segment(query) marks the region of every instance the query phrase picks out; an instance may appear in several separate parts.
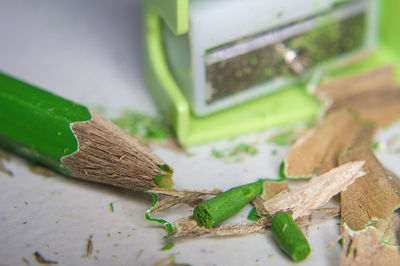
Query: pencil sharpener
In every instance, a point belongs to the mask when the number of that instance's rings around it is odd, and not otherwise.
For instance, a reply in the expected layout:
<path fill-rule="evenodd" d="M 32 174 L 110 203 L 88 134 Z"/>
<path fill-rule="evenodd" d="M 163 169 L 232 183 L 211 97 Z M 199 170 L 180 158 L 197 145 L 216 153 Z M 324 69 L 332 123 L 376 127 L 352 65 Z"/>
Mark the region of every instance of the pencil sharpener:
<path fill-rule="evenodd" d="M 179 140 L 184 145 L 199 143 L 221 137 L 231 136 L 263 128 L 282 124 L 314 116 L 319 105 L 305 90 L 303 84 L 316 71 L 333 68 L 351 61 L 365 51 L 373 51 L 377 43 L 379 0 L 325 0 L 305 1 L 301 0 L 281 1 L 259 0 L 146 0 L 142 3 L 144 7 L 144 32 L 146 45 L 145 70 L 147 84 L 161 110 L 174 126 Z"/>

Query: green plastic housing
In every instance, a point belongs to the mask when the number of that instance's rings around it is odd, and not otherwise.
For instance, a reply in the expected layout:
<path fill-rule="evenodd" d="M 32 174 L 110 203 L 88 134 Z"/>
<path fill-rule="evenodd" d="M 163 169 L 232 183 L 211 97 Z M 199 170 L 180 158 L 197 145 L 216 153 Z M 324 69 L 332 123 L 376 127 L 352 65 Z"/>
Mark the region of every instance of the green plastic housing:
<path fill-rule="evenodd" d="M 304 85 L 293 86 L 219 112 L 208 116 L 198 117 L 191 113 L 189 104 L 173 77 L 169 69 L 164 52 L 161 25 L 162 19 L 176 35 L 180 35 L 188 32 L 189 28 L 188 10 L 189 6 L 188 0 L 143 0 L 144 35 L 145 47 L 144 63 L 145 81 L 162 113 L 174 128 L 179 142 L 185 146 L 202 143 L 220 138 L 236 136 L 245 133 L 290 123 L 301 120 L 312 119 L 318 112 L 320 104 L 314 97 L 307 93 Z M 335 71 L 332 75 L 341 76 L 363 72 L 387 64 L 393 64 L 396 68 L 396 76 L 400 77 L 399 61 L 400 57 L 400 31 L 396 28 L 400 20 L 396 11 L 400 9 L 400 0 L 380 0 L 380 9 L 379 38 L 377 48 L 372 54 L 363 60 Z"/>

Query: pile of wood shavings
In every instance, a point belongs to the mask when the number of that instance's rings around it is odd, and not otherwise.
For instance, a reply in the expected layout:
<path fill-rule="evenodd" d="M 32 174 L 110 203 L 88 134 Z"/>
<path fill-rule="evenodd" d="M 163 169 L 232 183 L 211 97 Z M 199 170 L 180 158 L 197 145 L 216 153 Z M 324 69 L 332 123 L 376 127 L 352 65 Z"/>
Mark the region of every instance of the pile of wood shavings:
<path fill-rule="evenodd" d="M 316 91 L 316 95 L 326 102 L 324 116 L 316 122 L 315 127 L 311 129 L 294 144 L 285 161 L 283 170 L 287 178 L 314 178 L 302 188 L 294 191 L 289 191 L 287 185 L 277 187 L 273 182 L 265 187 L 264 194 L 253 202 L 260 216 L 265 213 L 275 214 L 282 211 L 286 211 L 292 214 L 301 228 L 305 229 L 312 223 L 340 215 L 342 232 L 341 237 L 343 241 L 341 260 L 342 265 L 384 264 L 389 265 L 395 261 L 400 261 L 399 239 L 400 227 L 398 222 L 400 218 L 400 187 L 395 176 L 384 168 L 375 157 L 371 149 L 375 133 L 380 127 L 389 125 L 400 118 L 400 90 L 393 78 L 393 68 L 389 66 L 365 74 L 323 84 Z M 241 235 L 256 232 L 263 232 L 270 225 L 272 215 L 256 221 L 232 225 L 223 225 L 209 229 L 197 226 L 192 217 L 186 217 L 174 222 L 175 230 L 172 237 L 192 237 L 202 235 Z M 337 208 L 324 209 L 322 205 L 337 193 L 340 193 L 342 211 Z M 318 193 L 306 193 L 313 185 L 317 187 L 326 182 L 327 176 L 331 176 L 332 182 L 319 187 L 331 192 L 319 193 L 321 200 L 320 204 L 315 204 Z M 346 172 L 353 171 L 349 176 L 351 180 L 344 185 L 337 184 Z M 365 162 L 364 171 L 349 163 L 355 161 Z M 179 196 L 157 210 L 164 210 L 174 205 Z M 191 198 L 191 206 L 204 200 Z M 301 196 L 302 203 L 300 207 L 294 199 Z"/>

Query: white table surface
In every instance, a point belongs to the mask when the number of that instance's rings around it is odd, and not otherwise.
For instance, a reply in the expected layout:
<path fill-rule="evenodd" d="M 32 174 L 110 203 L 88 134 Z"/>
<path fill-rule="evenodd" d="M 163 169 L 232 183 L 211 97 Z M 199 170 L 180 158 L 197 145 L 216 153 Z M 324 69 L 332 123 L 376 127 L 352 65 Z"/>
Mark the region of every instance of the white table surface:
<path fill-rule="evenodd" d="M 59 265 L 152 265 L 174 254 L 177 263 L 188 263 L 192 265 L 289 265 L 293 264 L 275 245 L 269 232 L 238 237 L 229 237 L 186 239 L 175 241 L 175 247 L 167 251 L 159 251 L 166 244 L 162 239 L 166 232 L 157 225 L 144 220 L 144 212 L 151 203 L 151 197 L 145 193 L 133 192 L 77 180 L 59 175 L 48 178 L 32 173 L 27 169 L 25 160 L 13 155 L 6 165 L 15 175 L 10 177 L 0 172 L 0 265 L 24 265 L 22 258 L 36 265 L 33 253 L 38 250 L 45 258 L 58 261 Z M 142 48 L 141 27 L 141 0 L 68 0 L 63 1 L 47 0 L 0 0 L 0 70 L 56 93 L 91 107 L 102 106 L 106 108 L 106 116 L 110 118 L 117 116 L 125 108 L 156 116 L 157 109 L 143 83 L 141 67 Z M 223 140 L 192 147 L 187 150 L 195 155 L 189 158 L 184 154 L 155 145 L 151 146 L 154 151 L 175 169 L 174 180 L 178 189 L 225 189 L 264 177 L 277 178 L 279 164 L 288 151 L 288 147 L 280 147 L 266 142 L 266 138 L 279 130 L 271 129 L 228 140 Z M 338 243 L 331 249 L 326 248 L 339 235 L 338 220 L 333 219 L 310 228 L 309 240 L 313 251 L 307 261 L 297 265 L 338 265 L 340 249 Z M 211 154 L 212 148 L 225 148 L 241 142 L 254 143 L 260 151 L 255 157 L 247 156 L 240 162 L 228 162 L 214 158 Z M 400 174 L 399 154 L 383 150 L 377 153 L 383 163 L 395 173 Z M 190 207 L 182 206 L 164 214 L 171 220 L 192 214 Z M 383 140 L 391 138 L 400 132 L 400 123 L 380 132 L 377 138 Z M 84 258 L 88 236 L 93 235 L 94 252 L 92 258 Z M 228 223 L 247 220 L 248 207 Z M 111 213 L 109 205 L 112 201 L 115 211 Z M 274 148 L 279 152 L 272 156 Z"/>

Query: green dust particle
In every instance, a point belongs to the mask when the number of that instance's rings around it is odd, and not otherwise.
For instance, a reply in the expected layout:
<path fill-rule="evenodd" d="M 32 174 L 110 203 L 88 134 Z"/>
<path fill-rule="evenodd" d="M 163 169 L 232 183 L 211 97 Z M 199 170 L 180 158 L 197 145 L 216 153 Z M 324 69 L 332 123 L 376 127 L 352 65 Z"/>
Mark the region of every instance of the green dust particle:
<path fill-rule="evenodd" d="M 279 153 L 278 152 L 276 149 L 273 149 L 271 152 L 272 155 L 275 156 Z"/>
<path fill-rule="evenodd" d="M 273 254 L 270 254 L 269 253 L 268 258 L 272 258 L 276 255 Z"/>
<path fill-rule="evenodd" d="M 15 209 L 16 209 L 19 207 L 17 206 L 12 207 Z"/>
<path fill-rule="evenodd" d="M 338 240 L 338 244 L 342 245 L 343 243 L 343 239 L 342 238 Z"/>
<path fill-rule="evenodd" d="M 186 156 L 187 158 L 191 158 L 195 156 L 195 153 L 187 153 Z"/>
<path fill-rule="evenodd" d="M 224 153 L 220 151 L 213 148 L 211 154 L 212 152 L 212 154 L 216 159 L 220 159 L 224 157 Z"/>
<path fill-rule="evenodd" d="M 28 204 L 28 202 L 26 201 L 24 201 L 24 205 L 27 206 Z"/>
<path fill-rule="evenodd" d="M 100 251 L 98 249 L 95 251 L 97 255 L 98 253 L 99 255 Z"/>
<path fill-rule="evenodd" d="M 115 259 L 118 257 L 114 255 L 113 256 L 112 254 L 112 258 Z"/>
<path fill-rule="evenodd" d="M 114 208 L 113 203 L 112 201 L 109 205 L 110 209 L 111 212 L 114 213 Z"/>
<path fill-rule="evenodd" d="M 286 179 L 285 170 L 285 163 L 286 162 L 282 161 L 279 167 L 279 170 L 278 174 L 280 179 Z"/>
<path fill-rule="evenodd" d="M 57 224 L 60 222 L 58 221 L 54 222 Z"/>
<path fill-rule="evenodd" d="M 374 142 L 371 146 L 372 149 L 374 150 L 378 150 L 380 147 L 380 143 L 378 142 Z"/>
<path fill-rule="evenodd" d="M 267 142 L 275 144 L 281 146 L 289 145 L 295 143 L 294 130 L 289 130 L 280 133 L 276 135 L 272 136 L 267 139 Z"/>
<path fill-rule="evenodd" d="M 121 233 L 122 232 L 118 232 L 116 233 L 120 235 Z"/>
<path fill-rule="evenodd" d="M 110 237 L 110 233 L 108 231 L 107 236 L 108 239 Z"/>
<path fill-rule="evenodd" d="M 166 251 L 172 249 L 174 246 L 174 242 L 171 242 L 169 243 L 160 249 L 160 251 Z"/>
<path fill-rule="evenodd" d="M 248 220 L 252 221 L 256 221 L 260 219 L 261 217 L 258 216 L 257 212 L 255 207 L 253 207 L 249 213 L 247 217 Z"/>
<path fill-rule="evenodd" d="M 231 147 L 226 149 L 220 150 L 213 148 L 211 152 L 212 156 L 216 158 L 217 159 L 231 159 L 236 162 L 240 160 L 239 156 L 244 155 L 248 155 L 253 156 L 257 155 L 259 151 L 251 144 L 240 143 L 233 147 Z"/>
<path fill-rule="evenodd" d="M 167 126 L 165 122 L 159 119 L 154 118 L 141 113 L 125 110 L 120 117 L 112 120 L 116 125 L 131 135 L 140 137 L 146 140 L 159 140 L 166 139 L 172 135 L 171 129 Z"/>

